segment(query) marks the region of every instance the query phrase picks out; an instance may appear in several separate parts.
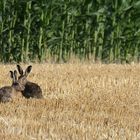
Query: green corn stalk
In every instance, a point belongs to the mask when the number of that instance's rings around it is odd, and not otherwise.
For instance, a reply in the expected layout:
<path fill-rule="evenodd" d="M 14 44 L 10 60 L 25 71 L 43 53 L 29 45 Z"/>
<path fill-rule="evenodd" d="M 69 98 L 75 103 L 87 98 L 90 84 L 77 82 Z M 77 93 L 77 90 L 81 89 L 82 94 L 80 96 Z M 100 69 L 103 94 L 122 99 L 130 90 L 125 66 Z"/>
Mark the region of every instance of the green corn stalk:
<path fill-rule="evenodd" d="M 31 21 L 32 21 L 31 17 L 31 13 L 30 13 L 32 1 L 29 1 L 26 6 L 27 19 L 25 20 L 25 24 L 24 25 L 26 26 L 27 30 L 26 42 L 25 47 L 25 61 L 28 62 L 29 60 L 28 56 L 29 58 L 29 51 L 30 39 L 30 35 Z"/>
<path fill-rule="evenodd" d="M 105 13 L 104 8 L 103 8 L 98 11 L 97 20 L 99 26 L 98 27 L 97 31 L 95 32 L 95 36 L 96 50 L 96 57 L 95 55 L 96 58 L 94 59 L 101 61 L 102 61 L 102 54 L 104 39 L 104 32 L 105 28 L 104 23 L 106 17 L 105 16 L 104 11 Z"/>
<path fill-rule="evenodd" d="M 43 53 L 42 55 L 43 51 L 42 53 L 42 47 L 43 43 L 42 45 L 43 33 L 43 29 L 44 28 L 40 27 L 39 34 L 39 45 L 38 43 L 39 49 L 39 57 L 40 61 L 42 61 L 42 57 Z"/>
<path fill-rule="evenodd" d="M 4 55 L 5 51 L 4 53 L 4 43 L 2 38 L 2 34 L 4 30 L 4 25 L 5 21 L 4 17 L 6 4 L 7 1 L 6 0 L 4 1 L 0 1 L 1 8 L 0 6 L 0 8 L 1 12 L 0 10 L 1 15 L 0 28 L 0 33 L 1 37 L 0 42 L 1 47 L 0 48 L 0 56 L 2 63 L 3 61 L 5 56 Z"/>

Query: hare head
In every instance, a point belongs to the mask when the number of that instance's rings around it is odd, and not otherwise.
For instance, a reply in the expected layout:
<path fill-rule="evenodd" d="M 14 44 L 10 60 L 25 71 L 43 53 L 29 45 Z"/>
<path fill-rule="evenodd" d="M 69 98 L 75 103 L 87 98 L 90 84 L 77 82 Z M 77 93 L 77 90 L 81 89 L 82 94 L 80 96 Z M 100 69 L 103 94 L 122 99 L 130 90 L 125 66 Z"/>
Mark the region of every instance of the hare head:
<path fill-rule="evenodd" d="M 17 91 L 22 91 L 26 88 L 25 87 L 21 80 L 18 80 L 17 76 L 17 72 L 15 69 L 13 73 L 13 71 L 10 71 L 11 76 L 12 80 L 12 87 Z"/>
<path fill-rule="evenodd" d="M 18 66 L 17 64 L 17 68 L 20 75 L 18 78 L 18 81 L 24 85 L 27 83 L 27 77 L 30 72 L 31 72 L 32 66 L 31 65 L 26 68 L 25 73 L 19 64 Z"/>

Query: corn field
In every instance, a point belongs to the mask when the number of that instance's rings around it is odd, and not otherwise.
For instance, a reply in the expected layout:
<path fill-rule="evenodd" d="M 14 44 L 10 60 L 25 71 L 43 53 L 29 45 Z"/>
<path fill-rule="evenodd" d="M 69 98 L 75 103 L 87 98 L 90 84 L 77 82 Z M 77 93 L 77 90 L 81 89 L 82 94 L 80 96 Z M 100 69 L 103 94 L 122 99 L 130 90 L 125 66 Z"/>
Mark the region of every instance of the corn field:
<path fill-rule="evenodd" d="M 140 62 L 140 17 L 139 19 L 140 11 L 140 0 L 104 0 L 106 1 L 98 0 L 43 0 L 39 1 L 31 0 L 1 0 L 0 3 L 0 62 L 20 62 L 37 61 L 41 62 L 51 60 L 57 62 L 62 61 L 66 62 L 72 58 L 78 58 L 81 60 L 87 60 L 100 61 L 104 63 L 119 63 L 126 62 L 124 63 L 135 62 Z"/>

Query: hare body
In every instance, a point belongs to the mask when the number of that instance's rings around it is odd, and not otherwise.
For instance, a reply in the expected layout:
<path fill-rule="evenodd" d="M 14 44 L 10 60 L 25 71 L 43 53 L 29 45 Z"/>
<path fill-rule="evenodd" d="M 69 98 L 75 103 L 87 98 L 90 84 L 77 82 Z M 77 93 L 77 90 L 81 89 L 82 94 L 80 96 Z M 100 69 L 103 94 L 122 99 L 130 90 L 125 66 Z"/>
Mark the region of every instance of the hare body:
<path fill-rule="evenodd" d="M 18 91 L 15 91 L 17 90 L 10 86 L 4 86 L 6 87 L 2 87 L 0 90 L 0 102 L 7 102 L 11 101 L 16 98 L 22 98 L 22 93 Z"/>
<path fill-rule="evenodd" d="M 13 80 L 12 86 L 5 86 L 1 88 L 0 89 L 0 102 L 5 102 L 3 103 L 11 101 L 15 98 L 21 98 L 22 96 L 21 90 L 22 92 L 25 88 L 22 84 L 17 81 L 16 75 L 16 71 L 14 71 L 14 74 L 11 70 L 10 73 L 11 71 L 11 77 Z"/>
<path fill-rule="evenodd" d="M 42 94 L 42 90 L 41 90 L 40 86 L 35 83 L 31 82 L 28 81 L 25 85 L 25 87 L 24 91 L 22 91 L 24 97 L 29 98 L 43 98 Z"/>
<path fill-rule="evenodd" d="M 0 102 L 8 102 L 12 100 L 12 88 L 9 86 L 4 86 L 6 87 L 2 87 L 0 90 Z"/>
<path fill-rule="evenodd" d="M 26 79 L 29 73 L 31 72 L 32 66 L 28 66 L 26 70 L 25 71 L 24 73 L 23 70 L 20 65 L 17 65 L 17 68 L 19 72 L 20 76 L 18 78 L 19 82 L 21 78 L 23 83 L 24 83 L 25 87 L 26 88 L 22 91 L 22 95 L 26 98 L 35 98 L 39 99 L 43 98 L 42 91 L 39 85 L 35 83 L 31 82 Z"/>

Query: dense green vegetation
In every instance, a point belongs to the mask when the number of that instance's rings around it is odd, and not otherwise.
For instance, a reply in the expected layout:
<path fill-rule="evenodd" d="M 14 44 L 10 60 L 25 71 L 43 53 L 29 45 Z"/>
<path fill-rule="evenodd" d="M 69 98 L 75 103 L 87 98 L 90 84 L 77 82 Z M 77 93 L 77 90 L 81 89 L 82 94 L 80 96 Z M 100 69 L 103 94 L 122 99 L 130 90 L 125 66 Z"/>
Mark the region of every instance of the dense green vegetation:
<path fill-rule="evenodd" d="M 135 61 L 136 62 L 140 61 L 140 0 L 42 0 L 38 1 L 34 0 L 1 0 L 0 3 L 0 62 L 11 62 L 16 61 L 16 62 L 39 61 L 45 61 L 51 58 L 52 60 L 57 62 L 61 60 L 66 61 L 73 57 L 77 57 L 81 59 L 91 59 L 97 61 L 101 61 L 107 63 L 111 62 L 115 63 L 128 62 Z"/>

